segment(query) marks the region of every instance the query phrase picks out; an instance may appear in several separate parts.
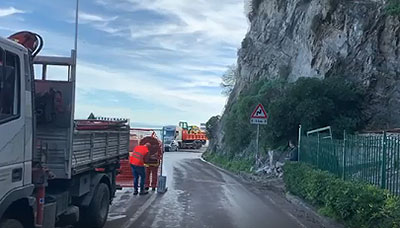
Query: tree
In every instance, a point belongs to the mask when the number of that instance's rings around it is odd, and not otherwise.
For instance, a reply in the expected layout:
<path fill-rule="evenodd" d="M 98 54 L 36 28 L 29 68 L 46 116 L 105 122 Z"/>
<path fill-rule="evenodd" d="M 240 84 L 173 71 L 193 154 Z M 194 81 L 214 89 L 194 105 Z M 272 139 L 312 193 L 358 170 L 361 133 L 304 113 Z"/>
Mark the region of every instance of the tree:
<path fill-rule="evenodd" d="M 216 138 L 218 132 L 217 129 L 220 118 L 220 117 L 218 114 L 217 116 L 213 116 L 207 121 L 206 126 L 206 131 L 207 137 L 211 140 Z"/>
<path fill-rule="evenodd" d="M 235 85 L 238 74 L 237 67 L 234 63 L 233 65 L 228 66 L 228 68 L 224 74 L 222 76 L 222 81 L 221 86 L 223 89 L 222 93 L 225 95 L 229 96 L 229 95 L 232 91 Z"/>

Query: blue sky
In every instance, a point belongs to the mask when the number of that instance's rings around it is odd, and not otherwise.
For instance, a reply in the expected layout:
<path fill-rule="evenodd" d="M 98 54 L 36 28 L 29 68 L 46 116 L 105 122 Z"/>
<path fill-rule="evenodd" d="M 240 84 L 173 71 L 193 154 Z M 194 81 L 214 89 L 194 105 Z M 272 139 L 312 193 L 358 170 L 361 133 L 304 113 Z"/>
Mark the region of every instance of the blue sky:
<path fill-rule="evenodd" d="M 123 117 L 130 118 L 133 122 L 153 125 L 176 124 L 182 120 L 195 124 L 207 121 L 212 115 L 221 114 L 227 98 L 221 95 L 220 78 L 228 66 L 236 62 L 236 53 L 247 30 L 248 25 L 244 12 L 243 0 L 86 0 L 81 0 L 78 51 L 76 118 L 85 118 L 92 112 L 100 116 Z M 0 0 L 0 36 L 7 36 L 17 31 L 28 30 L 41 34 L 45 41 L 45 46 L 41 54 L 50 55 L 69 55 L 73 45 L 75 4 L 75 0 Z M 49 79 L 58 79 L 66 74 L 61 68 L 49 69 Z"/>

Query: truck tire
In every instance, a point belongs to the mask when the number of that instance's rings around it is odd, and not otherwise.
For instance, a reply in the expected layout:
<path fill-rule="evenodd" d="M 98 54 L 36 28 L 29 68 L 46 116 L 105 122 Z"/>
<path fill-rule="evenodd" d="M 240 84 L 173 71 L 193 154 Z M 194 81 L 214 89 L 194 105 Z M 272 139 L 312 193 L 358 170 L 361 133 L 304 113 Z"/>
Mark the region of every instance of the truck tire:
<path fill-rule="evenodd" d="M 22 223 L 15 219 L 6 219 L 0 222 L 0 228 L 24 228 L 24 225 L 23 227 Z"/>
<path fill-rule="evenodd" d="M 105 183 L 100 183 L 95 191 L 95 193 L 89 206 L 80 208 L 80 222 L 78 227 L 93 228 L 102 228 L 107 220 L 107 216 L 109 211 L 110 199 L 110 193 L 108 185 L 104 184 Z"/>

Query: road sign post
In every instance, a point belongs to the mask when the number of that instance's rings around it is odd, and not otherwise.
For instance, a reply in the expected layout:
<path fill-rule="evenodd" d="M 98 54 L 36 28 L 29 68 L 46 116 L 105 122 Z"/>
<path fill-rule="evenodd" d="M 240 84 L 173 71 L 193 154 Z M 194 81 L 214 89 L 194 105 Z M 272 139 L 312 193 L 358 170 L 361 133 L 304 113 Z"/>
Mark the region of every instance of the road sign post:
<path fill-rule="evenodd" d="M 252 124 L 256 124 L 257 126 L 256 146 L 256 152 L 255 157 L 256 161 L 256 165 L 258 164 L 259 154 L 259 131 L 260 125 L 266 125 L 268 117 L 266 112 L 262 104 L 258 104 L 257 106 L 251 115 L 250 119 L 250 123 Z"/>
<path fill-rule="evenodd" d="M 259 132 L 260 124 L 257 124 L 257 128 L 256 143 L 256 153 L 255 157 L 256 161 L 256 165 L 258 164 L 259 156 Z"/>

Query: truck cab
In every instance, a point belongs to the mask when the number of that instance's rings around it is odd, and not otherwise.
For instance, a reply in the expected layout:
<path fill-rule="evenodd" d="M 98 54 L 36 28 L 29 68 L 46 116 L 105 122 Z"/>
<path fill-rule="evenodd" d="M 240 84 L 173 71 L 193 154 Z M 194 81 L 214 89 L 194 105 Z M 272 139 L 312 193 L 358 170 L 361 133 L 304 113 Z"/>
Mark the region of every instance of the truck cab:
<path fill-rule="evenodd" d="M 164 147 L 165 151 L 169 152 L 170 151 L 178 151 L 180 146 L 181 138 L 181 132 L 178 127 L 174 126 L 170 125 L 172 126 L 165 126 L 163 131 Z"/>
<path fill-rule="evenodd" d="M 0 38 L 0 142 L 0 219 L 5 214 L 11 214 L 22 205 L 26 208 L 31 208 L 35 200 L 32 196 L 34 186 L 32 183 L 32 162 L 33 140 L 33 120 L 32 97 L 32 90 L 33 76 L 31 72 L 30 56 L 26 48 L 8 39 Z M 29 225 L 33 224 L 33 209 L 27 209 L 18 212 L 19 217 L 27 216 L 24 225 Z"/>

